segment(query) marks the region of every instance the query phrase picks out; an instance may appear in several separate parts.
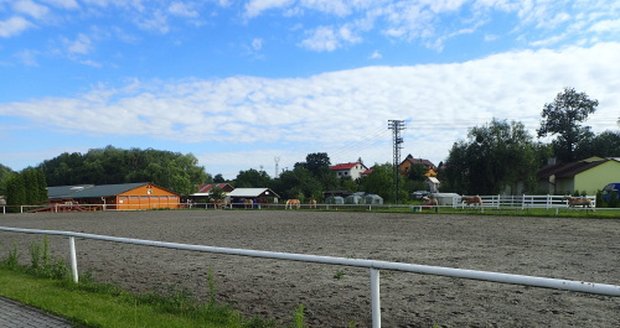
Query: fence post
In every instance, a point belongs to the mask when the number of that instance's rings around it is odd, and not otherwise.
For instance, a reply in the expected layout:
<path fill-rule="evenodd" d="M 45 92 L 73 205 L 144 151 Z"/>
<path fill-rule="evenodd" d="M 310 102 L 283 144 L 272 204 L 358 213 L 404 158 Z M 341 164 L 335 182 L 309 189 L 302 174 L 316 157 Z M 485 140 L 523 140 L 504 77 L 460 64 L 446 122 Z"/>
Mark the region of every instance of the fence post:
<path fill-rule="evenodd" d="M 372 328 L 381 328 L 381 318 L 380 295 L 380 271 L 374 268 L 370 268 L 371 295 L 372 319 Z"/>
<path fill-rule="evenodd" d="M 74 283 L 78 283 L 78 277 L 77 260 L 76 253 L 75 238 L 73 237 L 69 237 L 70 255 L 70 267 L 71 265 L 72 276 Z"/>

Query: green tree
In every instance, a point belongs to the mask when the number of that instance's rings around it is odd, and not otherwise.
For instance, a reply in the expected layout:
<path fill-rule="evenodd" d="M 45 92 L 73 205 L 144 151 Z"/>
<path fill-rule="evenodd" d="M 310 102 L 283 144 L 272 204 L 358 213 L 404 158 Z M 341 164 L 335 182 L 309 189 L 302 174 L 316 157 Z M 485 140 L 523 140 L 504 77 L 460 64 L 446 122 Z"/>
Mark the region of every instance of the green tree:
<path fill-rule="evenodd" d="M 274 180 L 273 189 L 284 198 L 299 198 L 304 199 L 308 197 L 320 199 L 322 195 L 322 187 L 320 181 L 313 176 L 308 169 L 302 166 L 297 166 L 292 171 L 290 170 L 285 171 L 280 174 L 279 178 Z"/>
<path fill-rule="evenodd" d="M 226 182 L 226 181 L 223 176 L 224 175 L 217 173 L 219 174 L 216 174 L 213 178 L 213 182 L 216 183 L 222 183 Z"/>
<path fill-rule="evenodd" d="M 224 199 L 226 195 L 223 189 L 218 187 L 213 187 L 210 192 L 210 198 L 212 198 L 215 202 L 220 201 Z"/>
<path fill-rule="evenodd" d="M 558 135 L 552 142 L 556 157 L 561 161 L 569 162 L 575 160 L 575 148 L 580 141 L 591 136 L 590 128 L 582 126 L 581 123 L 587 119 L 589 115 L 595 112 L 599 101 L 590 99 L 586 93 L 579 93 L 573 88 L 565 88 L 562 92 L 558 94 L 552 103 L 545 104 L 543 108 L 541 125 L 537 132 L 539 138 L 549 135 Z"/>
<path fill-rule="evenodd" d="M 259 171 L 254 169 L 250 169 L 245 171 L 240 171 L 234 181 L 235 187 L 240 188 L 251 188 L 266 187 L 271 184 L 271 179 L 268 174 L 264 171 Z"/>
<path fill-rule="evenodd" d="M 467 194 L 494 194 L 504 191 L 516 192 L 520 189 L 531 190 L 535 187 L 536 179 L 535 175 L 539 166 L 536 146 L 522 123 L 514 122 L 499 121 L 494 119 L 490 124 L 480 127 L 471 128 L 468 134 L 468 140 L 455 143 L 450 151 L 449 156 L 443 168 L 447 183 L 454 191 Z"/>
<path fill-rule="evenodd" d="M 320 176 L 324 172 L 329 169 L 330 164 L 330 159 L 327 153 L 321 152 L 319 153 L 309 153 L 306 157 L 305 167 L 315 176 Z"/>
<path fill-rule="evenodd" d="M 110 184 L 136 182 L 152 182 L 163 187 L 182 194 L 188 194 L 194 192 L 197 186 L 206 182 L 211 179 L 202 166 L 198 166 L 198 160 L 191 154 L 186 154 L 150 149 L 143 150 L 135 148 L 128 150 L 108 146 L 102 149 L 91 149 L 86 154 L 74 153 L 64 153 L 55 158 L 45 161 L 39 166 L 43 171 L 48 182 L 51 186 L 62 185 L 85 184 Z"/>
<path fill-rule="evenodd" d="M 22 205 L 36 205 L 46 203 L 48 199 L 47 194 L 45 179 L 43 174 L 40 170 L 32 168 L 26 168 L 20 172 L 12 175 L 7 182 L 7 205 L 15 206 Z"/>
<path fill-rule="evenodd" d="M 581 159 L 593 156 L 610 157 L 617 157 L 620 153 L 620 131 L 605 131 L 599 134 L 582 139 L 577 145 L 575 151 L 577 158 Z"/>
<path fill-rule="evenodd" d="M 11 169 L 8 167 L 1 164 L 0 165 L 0 195 L 5 195 L 6 193 L 6 185 L 9 179 L 15 172 Z"/>
<path fill-rule="evenodd" d="M 372 168 L 372 173 L 361 178 L 359 182 L 360 190 L 369 193 L 373 193 L 382 197 L 386 203 L 396 202 L 394 186 L 394 169 L 391 163 L 380 164 L 375 164 Z M 399 192 L 399 199 L 406 199 L 406 192 L 403 187 Z"/>

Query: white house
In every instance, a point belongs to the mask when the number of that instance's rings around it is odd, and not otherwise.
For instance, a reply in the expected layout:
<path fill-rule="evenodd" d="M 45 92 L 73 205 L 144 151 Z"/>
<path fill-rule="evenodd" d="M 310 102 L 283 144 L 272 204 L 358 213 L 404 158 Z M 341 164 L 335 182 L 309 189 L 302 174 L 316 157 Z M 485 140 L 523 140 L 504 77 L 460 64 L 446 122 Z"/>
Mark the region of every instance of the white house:
<path fill-rule="evenodd" d="M 334 165 L 329 167 L 330 170 L 335 172 L 339 178 L 351 177 L 353 181 L 361 177 L 362 173 L 367 171 L 368 169 L 364 164 L 359 161 L 358 162 L 342 163 Z"/>

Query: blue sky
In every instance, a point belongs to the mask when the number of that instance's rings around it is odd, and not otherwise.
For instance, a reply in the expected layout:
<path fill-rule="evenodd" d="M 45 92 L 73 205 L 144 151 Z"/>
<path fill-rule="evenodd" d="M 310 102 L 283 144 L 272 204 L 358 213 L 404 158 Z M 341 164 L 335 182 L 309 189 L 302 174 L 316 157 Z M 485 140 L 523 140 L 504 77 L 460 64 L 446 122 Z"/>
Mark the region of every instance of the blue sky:
<path fill-rule="evenodd" d="M 201 1 L 131 0 L 0 0 L 0 162 L 16 170 L 35 165 L 65 152 L 83 152 L 108 145 L 123 148 L 152 148 L 194 154 L 209 173 L 234 178 L 240 169 L 263 169 L 273 176 L 276 156 L 281 168 L 291 167 L 311 152 L 328 152 L 333 163 L 355 161 L 360 157 L 368 164 L 392 162 L 391 132 L 387 128 L 388 119 L 406 120 L 403 153 L 439 162 L 445 159 L 453 142 L 466 138 L 468 128 L 490 122 L 492 118 L 522 121 L 534 136 L 543 106 L 565 87 L 573 87 L 600 101 L 598 111 L 586 122 L 597 132 L 616 129 L 620 111 L 620 3 L 616 1 L 417 0 L 413 1 L 363 0 L 205 0 Z"/>

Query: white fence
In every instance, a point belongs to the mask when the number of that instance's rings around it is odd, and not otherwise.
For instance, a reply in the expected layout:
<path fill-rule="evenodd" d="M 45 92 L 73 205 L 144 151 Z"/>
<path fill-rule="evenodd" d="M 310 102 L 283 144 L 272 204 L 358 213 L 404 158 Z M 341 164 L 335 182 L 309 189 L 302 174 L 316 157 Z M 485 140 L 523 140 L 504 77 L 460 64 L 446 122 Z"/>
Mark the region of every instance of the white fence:
<path fill-rule="evenodd" d="M 78 284 L 78 273 L 75 238 L 89 239 L 180 250 L 185 250 L 221 254 L 304 262 L 346 266 L 368 268 L 370 272 L 371 306 L 372 328 L 381 328 L 380 287 L 380 270 L 389 270 L 450 277 L 509 284 L 529 286 L 595 294 L 616 297 L 620 297 L 620 286 L 588 282 L 493 272 L 404 263 L 373 260 L 279 252 L 197 245 L 128 238 L 66 231 L 29 229 L 0 226 L 0 231 L 18 233 L 64 236 L 69 238 L 69 257 L 73 281 Z"/>
<path fill-rule="evenodd" d="M 491 195 L 481 196 L 483 207 L 494 208 L 520 208 L 524 209 L 531 208 L 543 208 L 547 209 L 556 208 L 565 208 L 570 207 L 566 196 L 558 195 L 524 195 Z M 596 207 L 596 196 L 584 196 L 583 198 L 590 200 L 591 207 Z"/>
<path fill-rule="evenodd" d="M 476 206 L 483 208 L 494 208 L 527 209 L 534 208 L 553 209 L 568 208 L 569 206 L 566 196 L 560 195 L 484 195 L 480 196 L 482 201 L 481 205 L 465 205 L 462 201 L 462 196 L 454 196 L 450 204 L 446 205 L 434 206 L 437 207 L 464 208 L 470 208 Z M 61 212 L 74 211 L 78 209 L 81 211 L 112 210 L 116 210 L 116 205 L 112 204 L 86 204 L 68 203 L 66 204 L 40 205 L 27 205 L 11 206 L 21 213 L 40 210 L 44 210 L 50 212 Z M 405 208 L 420 209 L 423 205 L 400 205 L 366 204 L 318 204 L 314 205 L 306 204 L 300 204 L 300 208 L 305 209 L 323 209 L 327 210 L 338 209 L 362 209 L 370 211 L 374 209 L 399 208 Z M 258 209 L 268 208 L 271 209 L 285 209 L 285 204 L 276 204 L 270 203 L 266 204 L 256 203 L 249 205 L 242 203 L 235 203 L 231 204 L 226 204 L 227 208 Z M 181 209 L 215 209 L 214 203 L 179 203 L 174 205 Z M 596 196 L 583 196 L 590 201 L 591 207 L 596 208 Z M 122 204 L 124 208 L 135 206 L 136 210 L 142 209 L 140 204 Z M 6 214 L 9 206 L 5 205 L 1 205 L 2 209 L 2 214 Z"/>

